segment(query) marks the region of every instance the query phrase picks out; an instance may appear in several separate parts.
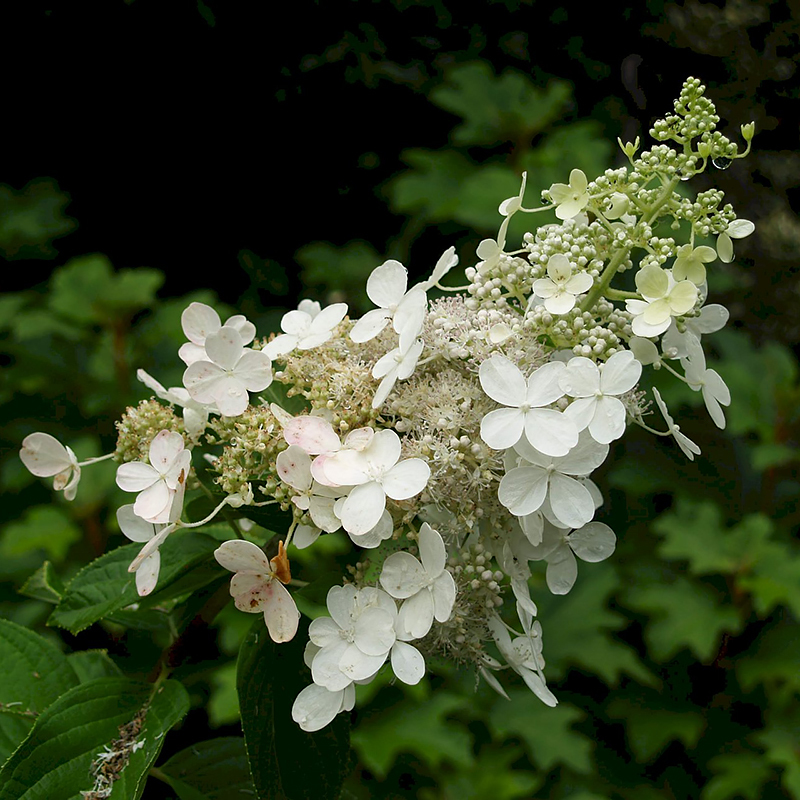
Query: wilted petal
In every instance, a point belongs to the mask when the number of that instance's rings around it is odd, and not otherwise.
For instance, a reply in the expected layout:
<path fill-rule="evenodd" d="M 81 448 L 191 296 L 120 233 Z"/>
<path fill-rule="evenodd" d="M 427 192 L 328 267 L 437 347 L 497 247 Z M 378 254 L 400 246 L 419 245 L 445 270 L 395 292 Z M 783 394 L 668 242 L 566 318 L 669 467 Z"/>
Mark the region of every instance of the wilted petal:
<path fill-rule="evenodd" d="M 266 588 L 266 597 L 262 604 L 265 622 L 272 640 L 278 643 L 290 641 L 296 633 L 299 621 L 300 615 L 295 602 L 286 588 L 283 584 L 276 580 L 269 583 Z"/>
<path fill-rule="evenodd" d="M 160 568 L 160 552 L 157 550 L 144 559 L 140 563 L 136 571 L 135 580 L 138 596 L 146 596 L 150 594 L 156 586 Z"/>

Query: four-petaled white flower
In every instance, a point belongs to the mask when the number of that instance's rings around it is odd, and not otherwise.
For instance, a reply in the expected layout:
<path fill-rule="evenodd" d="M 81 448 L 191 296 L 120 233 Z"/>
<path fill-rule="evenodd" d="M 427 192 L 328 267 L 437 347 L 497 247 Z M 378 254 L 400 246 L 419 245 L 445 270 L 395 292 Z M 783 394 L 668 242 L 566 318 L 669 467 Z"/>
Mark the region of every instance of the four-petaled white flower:
<path fill-rule="evenodd" d="M 694 249 L 690 243 L 678 248 L 677 257 L 673 266 L 673 275 L 676 281 L 687 279 L 698 286 L 706 282 L 706 271 L 705 264 L 713 262 L 717 257 L 716 251 L 708 246 L 699 246 Z"/>
<path fill-rule="evenodd" d="M 576 301 L 576 296 L 589 291 L 593 284 L 593 278 L 586 272 L 579 272 L 573 275 L 572 266 L 566 256 L 562 254 L 555 254 L 548 259 L 547 270 L 548 277 L 537 279 L 533 284 L 533 290 L 535 294 L 544 299 L 544 305 L 548 312 L 559 315 L 566 314 L 574 308 Z"/>
<path fill-rule="evenodd" d="M 729 263 L 733 261 L 734 255 L 732 239 L 740 239 L 745 238 L 754 232 L 756 226 L 751 221 L 744 219 L 734 219 L 728 226 L 726 230 L 717 237 L 717 250 L 720 260 L 724 263 Z"/>
<path fill-rule="evenodd" d="M 552 201 L 557 204 L 555 211 L 556 216 L 563 221 L 575 216 L 589 204 L 589 195 L 587 191 L 588 182 L 585 173 L 579 169 L 573 169 L 570 174 L 569 184 L 556 183 L 549 188 L 549 195 Z"/>
<path fill-rule="evenodd" d="M 278 561 L 283 551 L 281 542 L 278 556 L 269 561 L 263 551 L 254 543 L 243 540 L 231 540 L 223 543 L 213 554 L 220 565 L 235 573 L 231 580 L 230 589 L 236 608 L 247 613 L 262 613 L 271 639 L 279 643 L 291 640 L 297 631 L 299 614 L 295 601 L 280 580 L 281 568 Z"/>
<path fill-rule="evenodd" d="M 578 479 L 587 476 L 605 460 L 609 450 L 608 445 L 597 443 L 585 430 L 580 436 L 578 443 L 565 457 L 545 457 L 523 438 L 513 448 L 521 458 L 522 463 L 509 469 L 501 480 L 498 491 L 499 501 L 516 516 L 524 517 L 541 508 L 547 497 L 553 514 L 565 527 L 578 528 L 591 521 L 595 511 L 595 502 L 589 489 Z"/>
<path fill-rule="evenodd" d="M 484 392 L 492 399 L 507 407 L 492 411 L 484 416 L 481 423 L 481 437 L 492 449 L 504 449 L 514 446 L 524 434 L 532 446 L 546 455 L 563 456 L 578 442 L 578 431 L 573 422 L 559 411 L 546 407 L 565 396 L 559 385 L 559 377 L 566 367 L 562 361 L 552 361 L 535 370 L 527 380 L 517 366 L 504 356 L 495 355 L 482 363 L 479 370 L 479 379 Z"/>
<path fill-rule="evenodd" d="M 183 416 L 186 432 L 190 439 L 196 443 L 201 435 L 205 430 L 210 412 L 218 412 L 214 404 L 202 404 L 192 399 L 188 391 L 182 387 L 172 387 L 168 389 L 142 369 L 137 369 L 137 379 L 148 387 L 160 398 L 172 404 L 183 407 Z"/>
<path fill-rule="evenodd" d="M 413 341 L 421 330 L 427 306 L 427 294 L 418 285 L 407 291 L 408 277 L 406 268 L 397 260 L 389 260 L 372 271 L 367 281 L 367 294 L 378 308 L 368 312 L 356 322 L 350 332 L 351 340 L 360 343 L 365 342 L 377 336 L 391 319 L 395 332 L 400 335 L 403 346 L 409 339 Z"/>
<path fill-rule="evenodd" d="M 81 475 L 81 470 L 76 457 L 71 448 L 63 445 L 51 435 L 41 432 L 35 432 L 25 437 L 20 452 L 20 458 L 27 469 L 37 477 L 54 477 L 53 486 L 55 490 L 64 492 L 65 499 L 69 501 L 73 500 L 76 494 Z"/>
<path fill-rule="evenodd" d="M 701 309 L 699 316 L 686 318 L 682 326 L 683 331 L 679 330 L 677 323 L 674 319 L 662 339 L 662 348 L 666 357 L 673 359 L 687 357 L 690 340 L 700 341 L 702 336 L 723 329 L 729 318 L 729 312 L 724 306 L 717 304 L 710 304 Z"/>
<path fill-rule="evenodd" d="M 577 579 L 577 565 L 576 556 L 585 562 L 592 563 L 603 561 L 612 555 L 616 546 L 616 537 L 610 527 L 601 522 L 591 522 L 573 531 L 545 523 L 542 541 L 538 546 L 533 547 L 529 557 L 533 560 L 547 560 L 546 580 L 548 587 L 553 594 L 561 595 L 568 594 Z"/>
<path fill-rule="evenodd" d="M 575 423 L 579 431 L 586 429 L 598 443 L 607 444 L 623 435 L 625 428 L 625 407 L 618 397 L 631 390 L 641 377 L 642 365 L 630 350 L 616 352 L 602 366 L 584 357 L 576 357 L 570 360 L 559 378 L 559 386 L 571 397 L 576 398 L 563 413 Z"/>
<path fill-rule="evenodd" d="M 133 504 L 127 504 L 119 508 L 116 513 L 117 521 L 122 532 L 130 541 L 145 543 L 143 548 L 128 567 L 128 572 L 134 572 L 136 585 L 139 596 L 147 596 L 152 592 L 156 585 L 160 569 L 160 547 L 166 539 L 177 527 L 173 524 L 155 524 L 147 521 L 136 515 Z"/>
<path fill-rule="evenodd" d="M 149 464 L 138 461 L 127 462 L 117 467 L 116 484 L 124 491 L 139 493 L 133 506 L 135 514 L 148 522 L 157 523 L 175 522 L 180 513 L 191 461 L 191 453 L 185 448 L 183 437 L 175 431 L 163 430 L 154 437 L 149 450 Z"/>
<path fill-rule="evenodd" d="M 215 403 L 222 416 L 237 416 L 244 412 L 249 402 L 248 392 L 257 392 L 266 389 L 272 382 L 271 360 L 265 352 L 245 348 L 241 337 L 235 329 L 225 326 L 215 333 L 208 336 L 205 341 L 205 348 L 208 360 L 195 361 L 184 371 L 183 382 L 192 398 L 201 403 Z"/>
<path fill-rule="evenodd" d="M 281 329 L 285 332 L 265 345 L 264 352 L 273 360 L 291 353 L 294 349 L 309 350 L 327 342 L 332 336 L 333 330 L 342 320 L 347 312 L 347 303 L 336 303 L 321 309 L 318 303 L 302 300 L 297 310 L 291 311 L 284 315 L 281 321 Z"/>
<path fill-rule="evenodd" d="M 209 306 L 198 302 L 192 302 L 183 312 L 181 318 L 182 327 L 186 336 L 190 341 L 181 346 L 179 350 L 179 356 L 188 366 L 196 361 L 208 359 L 204 344 L 209 335 L 216 333 L 223 327 L 219 316 L 215 310 Z M 256 331 L 255 326 L 242 315 L 234 315 L 226 321 L 225 326 L 236 329 L 241 337 L 243 344 L 248 344 L 253 341 Z"/>
<path fill-rule="evenodd" d="M 429 632 L 434 619 L 445 623 L 451 615 L 456 595 L 456 587 L 453 577 L 446 569 L 446 552 L 442 536 L 425 522 L 421 527 L 418 539 L 421 562 L 408 552 L 398 552 L 389 556 L 384 563 L 380 577 L 380 585 L 394 598 L 404 600 L 399 612 L 397 628 L 405 637 L 413 639 L 421 638 Z"/>
<path fill-rule="evenodd" d="M 666 405 L 657 389 L 654 386 L 653 391 L 657 405 L 663 416 L 667 424 L 669 432 L 675 439 L 680 448 L 689 460 L 693 462 L 695 454 L 699 455 L 701 452 L 700 447 L 680 431 L 680 427 L 676 424 L 670 414 Z"/>
<path fill-rule="evenodd" d="M 704 352 L 699 341 L 691 338 L 688 343 L 688 353 L 687 358 L 681 360 L 688 385 L 695 391 L 701 391 L 705 405 L 713 421 L 719 428 L 724 429 L 726 425 L 726 420 L 721 405 L 728 406 L 731 401 L 730 391 L 722 378 L 715 370 L 707 368 Z"/>
<path fill-rule="evenodd" d="M 423 349 L 424 345 L 422 338 L 410 342 L 405 350 L 400 346 L 388 352 L 375 363 L 372 372 L 373 377 L 381 380 L 372 403 L 372 408 L 376 409 L 380 407 L 388 396 L 397 380 L 406 380 L 413 374 Z"/>
<path fill-rule="evenodd" d="M 630 299 L 626 300 L 626 308 L 634 317 L 632 324 L 633 333 L 637 336 L 648 338 L 658 336 L 669 328 L 672 317 L 684 314 L 693 308 L 698 298 L 698 287 L 689 280 L 676 281 L 671 273 L 654 264 L 650 264 L 639 271 L 636 276 L 635 283 L 644 300 Z"/>

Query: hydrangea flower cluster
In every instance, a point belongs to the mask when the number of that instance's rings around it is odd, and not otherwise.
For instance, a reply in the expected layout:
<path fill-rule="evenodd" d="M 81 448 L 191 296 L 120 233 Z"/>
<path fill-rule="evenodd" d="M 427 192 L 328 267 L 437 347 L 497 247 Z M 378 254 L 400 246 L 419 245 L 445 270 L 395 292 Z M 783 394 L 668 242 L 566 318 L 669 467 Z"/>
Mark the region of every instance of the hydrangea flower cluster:
<path fill-rule="evenodd" d="M 137 498 L 117 512 L 121 532 L 144 547 L 130 566 L 141 596 L 157 588 L 160 545 L 177 528 L 201 527 L 222 509 L 277 504 L 292 518 L 273 555 L 245 539 L 226 541 L 214 553 L 219 564 L 234 573 L 229 590 L 238 609 L 262 614 L 273 641 L 286 642 L 297 632 L 299 613 L 292 595 L 291 549 L 314 548 L 321 536 L 347 536 L 357 566 L 327 593 L 327 614 L 311 621 L 305 656 L 313 681 L 295 700 L 292 717 L 306 731 L 318 730 L 355 705 L 355 686 L 386 670 L 408 685 L 423 679 L 427 656 L 443 656 L 472 669 L 503 695 L 499 674 L 509 668 L 548 706 L 558 703 L 544 677 L 543 628 L 528 585 L 536 562 L 543 562 L 546 585 L 555 595 L 569 592 L 578 577 L 577 558 L 591 565 L 614 554 L 616 534 L 597 517 L 603 495 L 590 478 L 631 423 L 674 440 L 690 460 L 701 451 L 677 426 L 656 388 L 651 391 L 667 430 L 647 425 L 650 403 L 641 381 L 645 367 L 666 371 L 701 394 L 713 422 L 722 429 L 731 396 L 720 374 L 707 367 L 702 338 L 724 326 L 729 312 L 706 302 L 714 262 L 733 259 L 732 241 L 753 232 L 752 222 L 738 219 L 717 189 L 687 199 L 684 181 L 714 165 L 721 167 L 749 153 L 753 125 L 742 126 L 746 152 L 716 131 L 717 117 L 698 80 L 688 79 L 672 113 L 650 131 L 659 144 L 637 156 L 639 142 L 620 145 L 630 164 L 590 179 L 578 169 L 543 193 L 544 205 L 525 207 L 526 174 L 519 194 L 500 203 L 498 237 L 480 242 L 460 290 L 441 285 L 459 260 L 452 246 L 441 255 L 429 278 L 409 288 L 407 268 L 394 259 L 377 266 L 367 281 L 367 295 L 377 308 L 354 321 L 343 302 L 326 307 L 307 299 L 283 317 L 280 334 L 259 341 L 254 325 L 238 314 L 223 323 L 213 308 L 194 302 L 183 313 L 183 386 L 167 389 L 141 370 L 138 377 L 166 404 L 183 408 L 182 420 L 154 400 L 128 411 L 119 428 L 117 484 Z M 26 466 L 74 498 L 83 462 L 44 432 L 27 436 L 20 454 Z M 219 494 L 218 506 L 204 520 L 182 522 L 185 492 L 193 490 L 197 454 L 207 447 Z M 558 218 L 525 235 L 520 249 L 506 252 L 509 221 L 515 214 L 551 212 Z M 288 402 L 269 402 L 258 394 L 272 385 L 271 398 L 302 398 L 306 410 L 290 414 Z"/>

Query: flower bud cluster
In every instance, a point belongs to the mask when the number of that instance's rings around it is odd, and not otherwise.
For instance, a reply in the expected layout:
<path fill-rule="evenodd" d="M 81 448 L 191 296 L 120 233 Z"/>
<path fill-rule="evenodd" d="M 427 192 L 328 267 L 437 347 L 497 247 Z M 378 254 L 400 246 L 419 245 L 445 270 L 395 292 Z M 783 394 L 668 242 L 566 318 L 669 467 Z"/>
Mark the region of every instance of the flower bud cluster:
<path fill-rule="evenodd" d="M 121 419 L 116 422 L 118 436 L 114 459 L 119 462 L 146 461 L 152 441 L 161 430 L 168 430 L 183 434 L 184 430 L 184 422 L 174 412 L 171 406 L 165 406 L 154 399 L 141 401 L 137 406 L 128 407 Z"/>

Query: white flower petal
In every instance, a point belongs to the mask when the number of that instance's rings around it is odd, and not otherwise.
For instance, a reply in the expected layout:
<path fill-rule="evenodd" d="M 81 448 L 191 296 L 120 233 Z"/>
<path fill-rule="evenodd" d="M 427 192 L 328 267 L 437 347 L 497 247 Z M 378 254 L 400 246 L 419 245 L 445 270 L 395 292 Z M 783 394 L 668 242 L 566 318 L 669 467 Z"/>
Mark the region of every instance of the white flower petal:
<path fill-rule="evenodd" d="M 391 665 L 396 678 L 409 685 L 416 685 L 421 680 L 425 673 L 425 664 L 424 657 L 414 646 L 398 640 L 391 649 Z"/>
<path fill-rule="evenodd" d="M 389 652 L 376 656 L 364 654 L 356 644 L 351 644 L 345 650 L 339 661 L 339 670 L 351 681 L 363 680 L 373 675 L 384 664 Z"/>
<path fill-rule="evenodd" d="M 239 572 L 263 574 L 271 573 L 269 562 L 263 551 L 254 543 L 244 540 L 230 540 L 221 544 L 214 553 L 215 558 L 221 566 L 233 572 Z"/>
<path fill-rule="evenodd" d="M 394 618 L 384 610 L 373 606 L 363 611 L 355 621 L 354 636 L 354 643 L 364 654 L 372 656 L 385 656 L 394 644 L 396 639 L 394 628 Z"/>
<path fill-rule="evenodd" d="M 20 452 L 20 457 L 27 469 L 33 474 L 39 477 L 51 477 L 71 467 L 73 462 L 64 446 L 56 439 L 47 433 L 36 432 L 26 436 L 22 443 L 22 448 Z"/>
<path fill-rule="evenodd" d="M 556 517 L 566 526 L 570 528 L 579 528 L 590 521 L 594 515 L 595 507 L 590 493 L 580 482 L 559 473 L 553 473 L 550 478 L 550 486 L 549 499 L 552 510 Z"/>
<path fill-rule="evenodd" d="M 501 503 L 517 516 L 524 516 L 538 510 L 541 506 L 547 493 L 548 481 L 548 474 L 546 470 L 536 466 L 514 468 L 505 474 L 501 480 L 498 490 L 498 496 Z"/>
<path fill-rule="evenodd" d="M 495 355 L 482 363 L 479 369 L 479 379 L 484 392 L 492 399 L 505 406 L 518 407 L 525 401 L 527 386 L 525 379 L 518 367 L 505 357 L 500 355 Z"/>
<path fill-rule="evenodd" d="M 128 504 L 120 507 L 116 512 L 116 516 L 120 529 L 125 536 L 132 541 L 137 542 L 146 542 L 153 538 L 155 534 L 155 529 L 154 524 L 139 517 L 134 513 L 134 508 L 133 504 Z"/>
<path fill-rule="evenodd" d="M 245 349 L 235 366 L 234 373 L 236 379 L 240 381 L 248 391 L 253 392 L 264 391 L 271 383 L 273 378 L 270 359 L 266 352 L 260 351 Z"/>
<path fill-rule="evenodd" d="M 136 571 L 135 580 L 138 596 L 146 596 L 150 594 L 156 586 L 160 568 L 160 552 L 157 550 L 141 561 Z"/>
<path fill-rule="evenodd" d="M 426 462 L 418 458 L 410 458 L 398 463 L 383 476 L 381 483 L 383 490 L 387 496 L 394 500 L 404 500 L 413 497 L 421 492 L 425 487 L 430 476 L 430 468 Z"/>
<path fill-rule="evenodd" d="M 153 522 L 166 522 L 172 505 L 173 494 L 164 481 L 158 480 L 139 493 L 134 504 L 134 513 L 144 519 Z"/>
<path fill-rule="evenodd" d="M 278 643 L 289 641 L 293 638 L 297 631 L 300 615 L 295 602 L 284 585 L 277 580 L 273 580 L 266 587 L 266 596 L 262 604 L 265 622 L 271 639 Z"/>
<path fill-rule="evenodd" d="M 360 319 L 356 322 L 350 332 L 350 337 L 354 342 L 361 343 L 371 340 L 381 332 L 388 322 L 391 317 L 391 312 L 382 308 L 378 308 L 368 312 Z"/>
<path fill-rule="evenodd" d="M 149 450 L 149 458 L 151 465 L 160 473 L 164 475 L 185 448 L 184 440 L 180 433 L 174 431 L 162 430 L 153 438 Z"/>
<path fill-rule="evenodd" d="M 352 679 L 341 671 L 339 665 L 342 657 L 351 645 L 342 638 L 338 641 L 321 649 L 312 662 L 312 677 L 315 683 L 332 691 L 337 691 L 343 689 L 351 683 Z"/>
<path fill-rule="evenodd" d="M 314 732 L 320 730 L 331 722 L 341 710 L 343 690 L 333 692 L 313 683 L 301 691 L 296 698 L 292 707 L 292 718 L 305 732 Z"/>
<path fill-rule="evenodd" d="M 456 596 L 456 586 L 453 576 L 447 571 L 443 571 L 436 580 L 432 587 L 432 592 L 434 604 L 434 615 L 436 620 L 443 623 L 449 619 L 453 608 Z"/>
<path fill-rule="evenodd" d="M 427 523 L 423 523 L 419 532 L 418 542 L 421 562 L 430 578 L 436 578 L 444 571 L 446 560 L 446 549 L 441 535 Z"/>
<path fill-rule="evenodd" d="M 407 270 L 401 263 L 395 260 L 388 260 L 373 271 L 368 278 L 366 290 L 371 301 L 381 308 L 387 309 L 391 306 L 399 304 L 406 292 L 407 284 Z"/>
<path fill-rule="evenodd" d="M 311 459 L 304 449 L 298 445 L 291 445 L 276 457 L 276 469 L 281 480 L 301 492 L 306 492 L 311 488 L 313 480 L 311 473 Z"/>
<path fill-rule="evenodd" d="M 419 592 L 426 586 L 428 578 L 427 574 L 421 563 L 410 553 L 403 551 L 391 554 L 384 563 L 380 576 L 379 581 L 384 590 L 391 596 L 397 599 L 405 599 Z"/>
<path fill-rule="evenodd" d="M 349 533 L 360 534 L 365 534 L 377 525 L 385 509 L 386 494 L 380 484 L 374 481 L 369 481 L 354 488 L 348 496 L 342 507 L 340 516 L 343 528 Z"/>
<path fill-rule="evenodd" d="M 238 331 L 231 327 L 225 326 L 215 333 L 211 334 L 206 338 L 205 347 L 209 360 L 226 370 L 233 369 L 241 356 L 243 351 L 242 339 Z"/>
<path fill-rule="evenodd" d="M 397 628 L 402 634 L 397 638 L 406 640 L 423 638 L 430 631 L 434 617 L 434 601 L 432 593 L 425 588 L 404 601 L 398 613 Z"/>
<path fill-rule="evenodd" d="M 123 491 L 134 492 L 140 492 L 146 489 L 160 479 L 158 472 L 150 465 L 143 462 L 135 461 L 122 464 L 118 467 L 116 477 L 116 483 Z"/>
<path fill-rule="evenodd" d="M 346 303 L 335 303 L 322 310 L 313 318 L 309 329 L 310 333 L 314 334 L 331 332 L 342 320 L 347 313 L 348 308 Z"/>
<path fill-rule="evenodd" d="M 600 373 L 596 363 L 585 357 L 576 357 L 569 360 L 565 369 L 559 374 L 559 385 L 562 391 L 573 398 L 586 398 L 594 396 L 600 387 Z"/>
<path fill-rule="evenodd" d="M 626 414 L 624 405 L 618 398 L 609 396 L 599 397 L 596 403 L 593 417 L 588 427 L 589 432 L 596 441 L 603 444 L 608 444 L 624 435 Z"/>
<path fill-rule="evenodd" d="M 310 415 L 302 415 L 293 418 L 285 423 L 283 427 L 284 437 L 288 444 L 297 445 L 310 455 L 333 452 L 340 450 L 341 444 L 338 436 L 329 422 L 322 417 Z"/>
<path fill-rule="evenodd" d="M 572 420 L 561 412 L 553 409 L 533 408 L 525 416 L 525 435 L 529 443 L 537 450 L 546 455 L 553 456 L 565 456 L 578 442 L 579 432 Z"/>
<path fill-rule="evenodd" d="M 577 579 L 577 564 L 574 554 L 566 544 L 562 544 L 547 557 L 546 580 L 548 587 L 553 594 L 564 595 L 568 593 Z"/>
<path fill-rule="evenodd" d="M 481 419 L 480 435 L 484 442 L 490 447 L 497 450 L 503 450 L 514 446 L 519 440 L 523 433 L 525 421 L 525 414 L 518 408 L 500 408 L 490 412 Z"/>
<path fill-rule="evenodd" d="M 313 319 L 309 313 L 298 309 L 287 312 L 282 318 L 280 326 L 284 333 L 298 338 L 305 335 L 308 331 L 312 323 Z"/>
<path fill-rule="evenodd" d="M 203 346 L 207 337 L 221 328 L 221 320 L 216 311 L 207 305 L 193 301 L 183 312 L 181 316 L 181 323 L 184 333 L 190 341 L 197 345 Z"/>
<path fill-rule="evenodd" d="M 603 561 L 612 555 L 616 546 L 616 537 L 610 527 L 600 522 L 592 522 L 570 533 L 567 541 L 576 556 L 585 562 L 594 563 Z"/>

